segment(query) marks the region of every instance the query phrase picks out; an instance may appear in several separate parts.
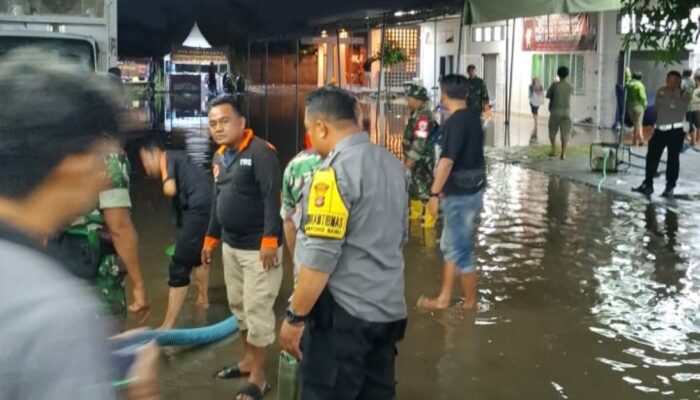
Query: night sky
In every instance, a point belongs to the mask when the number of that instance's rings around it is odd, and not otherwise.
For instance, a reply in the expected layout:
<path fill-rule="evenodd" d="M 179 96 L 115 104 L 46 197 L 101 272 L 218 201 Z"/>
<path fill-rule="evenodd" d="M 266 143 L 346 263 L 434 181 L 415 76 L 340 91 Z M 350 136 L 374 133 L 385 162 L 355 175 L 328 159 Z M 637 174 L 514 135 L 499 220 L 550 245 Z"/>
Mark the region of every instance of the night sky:
<path fill-rule="evenodd" d="M 182 42 L 189 32 L 194 21 L 198 22 L 200 29 L 212 45 L 244 46 L 248 36 L 272 35 L 300 31 L 306 26 L 308 21 L 364 9 L 398 9 L 416 4 L 420 0 L 119 0 L 119 51 L 121 56 L 159 56 L 165 54 L 173 43 L 178 44 Z"/>

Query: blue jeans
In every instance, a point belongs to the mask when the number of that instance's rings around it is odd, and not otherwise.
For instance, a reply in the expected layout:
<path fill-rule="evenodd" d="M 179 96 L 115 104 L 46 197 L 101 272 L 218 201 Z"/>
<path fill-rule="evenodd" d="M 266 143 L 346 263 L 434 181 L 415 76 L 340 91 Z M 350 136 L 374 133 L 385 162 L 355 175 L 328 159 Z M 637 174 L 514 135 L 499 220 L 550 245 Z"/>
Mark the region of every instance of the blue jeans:
<path fill-rule="evenodd" d="M 474 231 L 477 219 L 482 207 L 483 199 L 483 190 L 473 195 L 450 195 L 445 197 L 442 201 L 442 205 L 444 220 L 443 230 L 440 247 L 445 261 L 451 263 L 455 264 L 460 274 L 469 274 L 475 272 L 475 265 L 473 248 L 474 246 Z"/>

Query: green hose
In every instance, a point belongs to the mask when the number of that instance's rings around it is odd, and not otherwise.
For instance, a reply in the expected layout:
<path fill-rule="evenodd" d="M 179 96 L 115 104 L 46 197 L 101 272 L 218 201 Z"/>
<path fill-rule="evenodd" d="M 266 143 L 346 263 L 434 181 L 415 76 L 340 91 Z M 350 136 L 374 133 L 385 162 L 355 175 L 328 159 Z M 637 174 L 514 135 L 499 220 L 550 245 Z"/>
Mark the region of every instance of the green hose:
<path fill-rule="evenodd" d="M 602 175 L 603 175 L 602 179 L 599 182 L 597 187 L 599 194 L 601 191 L 602 185 L 605 180 L 606 180 L 607 176 L 607 163 L 610 153 L 611 152 L 606 152 L 603 161 Z"/>
<path fill-rule="evenodd" d="M 173 257 L 175 253 L 176 246 L 175 244 L 171 244 L 165 249 L 165 253 L 168 257 L 172 258 Z"/>

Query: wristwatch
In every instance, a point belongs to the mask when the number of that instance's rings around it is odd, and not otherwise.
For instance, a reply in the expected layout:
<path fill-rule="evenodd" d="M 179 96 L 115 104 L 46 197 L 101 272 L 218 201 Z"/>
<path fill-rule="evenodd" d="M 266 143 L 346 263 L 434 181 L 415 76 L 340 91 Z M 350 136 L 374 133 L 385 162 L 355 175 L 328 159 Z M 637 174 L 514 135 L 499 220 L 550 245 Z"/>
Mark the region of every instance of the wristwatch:
<path fill-rule="evenodd" d="M 285 320 L 290 324 L 295 325 L 300 324 L 305 322 L 307 318 L 307 316 L 301 316 L 295 313 L 295 312 L 290 306 L 285 312 Z"/>
<path fill-rule="evenodd" d="M 430 195 L 430 197 L 435 197 L 440 198 L 442 197 L 442 193 L 435 193 L 431 192 Z"/>

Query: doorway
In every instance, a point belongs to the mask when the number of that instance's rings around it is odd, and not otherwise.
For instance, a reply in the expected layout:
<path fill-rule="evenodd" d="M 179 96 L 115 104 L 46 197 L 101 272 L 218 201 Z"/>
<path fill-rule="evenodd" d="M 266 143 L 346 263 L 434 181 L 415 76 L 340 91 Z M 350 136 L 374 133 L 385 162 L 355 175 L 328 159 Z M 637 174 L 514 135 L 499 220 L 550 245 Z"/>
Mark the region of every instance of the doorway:
<path fill-rule="evenodd" d="M 449 56 L 444 56 L 440 57 L 440 73 L 439 77 L 442 78 L 447 75 L 455 73 L 454 68 L 454 56 L 452 55 L 447 55 Z"/>
<path fill-rule="evenodd" d="M 489 95 L 491 102 L 495 101 L 497 97 L 496 87 L 498 70 L 498 59 L 499 55 L 496 53 L 492 54 L 483 54 L 483 79 L 486 85 Z"/>

